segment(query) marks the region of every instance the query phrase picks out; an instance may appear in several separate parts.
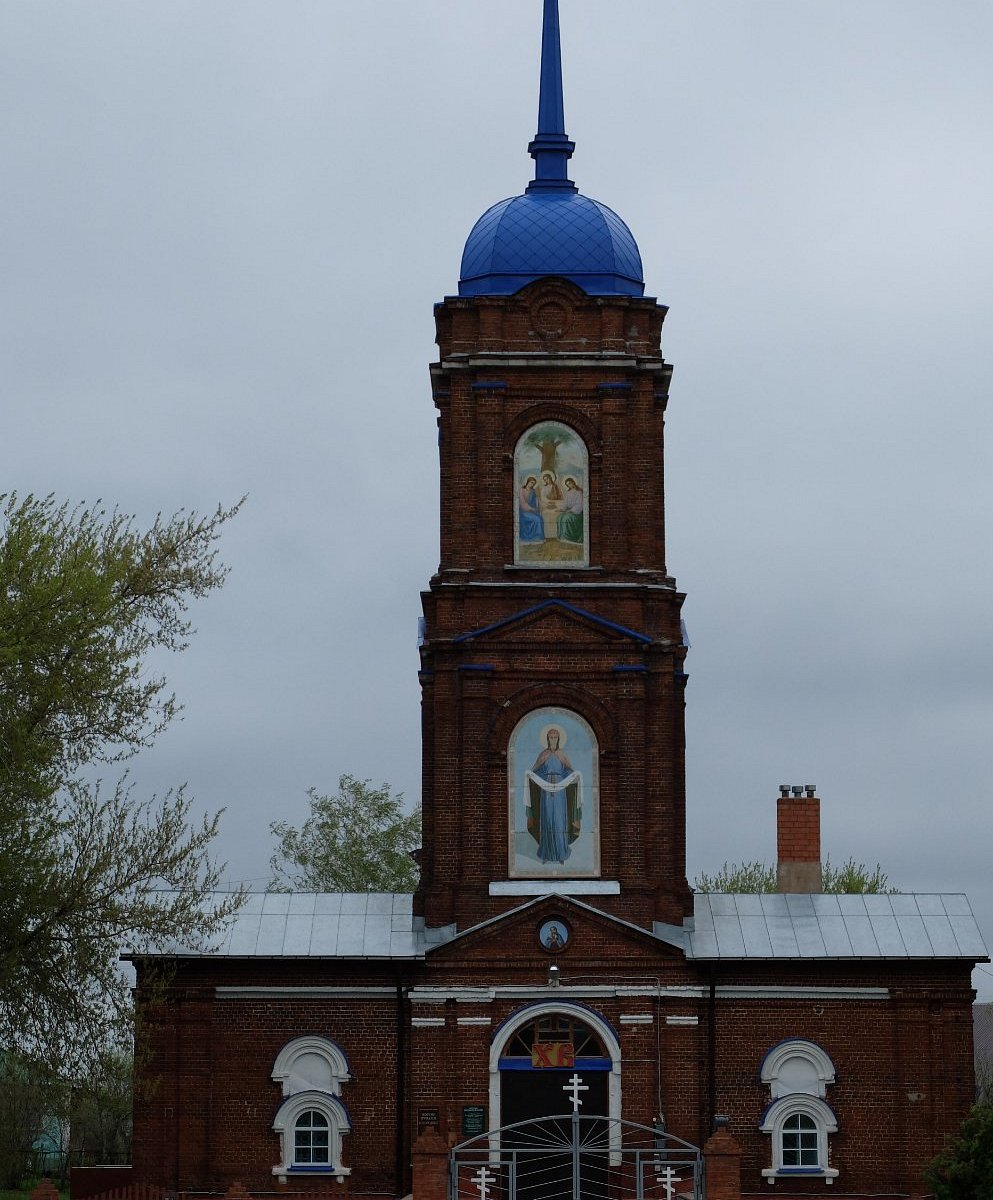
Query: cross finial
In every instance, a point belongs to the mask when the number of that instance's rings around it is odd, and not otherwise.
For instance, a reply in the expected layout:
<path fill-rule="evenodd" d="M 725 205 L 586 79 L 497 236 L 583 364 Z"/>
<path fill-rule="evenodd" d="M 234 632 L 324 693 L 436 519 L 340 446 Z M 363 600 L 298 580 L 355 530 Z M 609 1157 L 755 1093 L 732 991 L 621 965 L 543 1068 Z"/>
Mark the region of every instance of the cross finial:
<path fill-rule="evenodd" d="M 538 121 L 536 137 L 529 145 L 529 152 L 535 160 L 535 177 L 526 191 L 576 191 L 575 185 L 567 178 L 567 164 L 575 147 L 565 134 L 560 34 L 558 0 L 544 0 Z"/>

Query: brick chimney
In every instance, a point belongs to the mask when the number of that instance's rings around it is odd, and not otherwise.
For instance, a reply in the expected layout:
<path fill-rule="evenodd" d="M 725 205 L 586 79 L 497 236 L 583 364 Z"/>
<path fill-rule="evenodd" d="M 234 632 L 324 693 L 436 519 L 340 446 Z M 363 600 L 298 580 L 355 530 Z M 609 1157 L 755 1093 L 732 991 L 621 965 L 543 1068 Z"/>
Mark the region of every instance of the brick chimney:
<path fill-rule="evenodd" d="M 780 784 L 780 796 L 777 802 L 777 893 L 819 893 L 822 889 L 820 835 L 820 802 L 816 795 L 814 785 L 793 786 Z"/>

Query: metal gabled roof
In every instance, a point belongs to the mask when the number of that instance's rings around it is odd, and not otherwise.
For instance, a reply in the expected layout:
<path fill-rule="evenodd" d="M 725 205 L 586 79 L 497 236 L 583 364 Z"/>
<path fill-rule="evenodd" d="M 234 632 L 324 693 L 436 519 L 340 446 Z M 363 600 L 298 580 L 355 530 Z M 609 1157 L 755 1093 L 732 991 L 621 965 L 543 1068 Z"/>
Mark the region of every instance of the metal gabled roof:
<path fill-rule="evenodd" d="M 954 959 L 986 962 L 987 951 L 967 897 L 960 894 L 697 894 L 687 956 L 695 960 Z"/>

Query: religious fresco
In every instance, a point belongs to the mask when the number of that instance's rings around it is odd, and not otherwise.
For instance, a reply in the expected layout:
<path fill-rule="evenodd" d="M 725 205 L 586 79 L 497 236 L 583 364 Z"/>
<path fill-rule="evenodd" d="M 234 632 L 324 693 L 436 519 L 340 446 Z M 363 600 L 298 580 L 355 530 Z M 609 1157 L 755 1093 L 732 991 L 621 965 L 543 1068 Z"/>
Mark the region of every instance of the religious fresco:
<path fill-rule="evenodd" d="M 515 727 L 508 746 L 509 876 L 521 878 L 570 878 L 599 876 L 599 828 L 598 747 L 592 729 L 579 715 L 560 707 L 546 707 L 531 712 Z"/>
<path fill-rule="evenodd" d="M 519 439 L 514 457 L 515 501 L 515 564 L 544 567 L 588 566 L 588 454 L 584 443 L 571 428 L 557 421 L 545 421 L 531 428 Z"/>

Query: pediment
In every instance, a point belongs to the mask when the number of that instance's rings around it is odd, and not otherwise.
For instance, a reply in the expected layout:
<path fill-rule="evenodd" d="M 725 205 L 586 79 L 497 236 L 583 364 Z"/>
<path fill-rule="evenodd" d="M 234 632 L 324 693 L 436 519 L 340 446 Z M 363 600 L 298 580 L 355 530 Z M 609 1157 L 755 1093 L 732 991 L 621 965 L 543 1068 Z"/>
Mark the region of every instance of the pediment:
<path fill-rule="evenodd" d="M 503 963 L 510 967 L 535 967 L 543 971 L 554 962 L 566 973 L 581 967 L 587 973 L 593 964 L 609 957 L 613 969 L 625 962 L 640 969 L 658 968 L 662 962 L 685 963 L 685 955 L 680 948 L 653 933 L 583 901 L 562 894 L 535 898 L 459 933 L 456 937 L 429 951 L 428 958 L 439 966 L 446 960 L 456 963 Z M 541 938 L 547 938 L 550 923 L 558 924 L 563 945 L 545 945 Z"/>
<path fill-rule="evenodd" d="M 629 628 L 559 599 L 551 599 L 519 611 L 493 624 L 458 635 L 453 641 L 457 644 L 475 643 L 502 644 L 532 644 L 539 641 L 597 644 L 624 643 L 644 646 L 651 644 L 653 640 L 649 635 Z"/>

